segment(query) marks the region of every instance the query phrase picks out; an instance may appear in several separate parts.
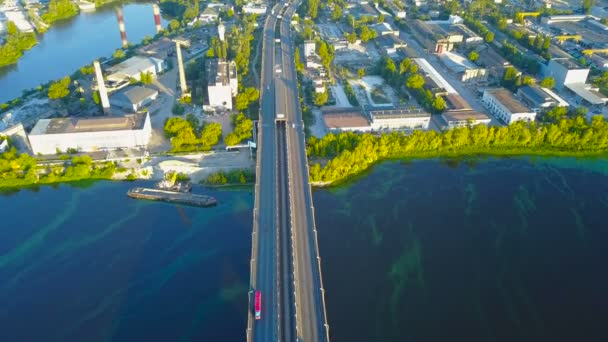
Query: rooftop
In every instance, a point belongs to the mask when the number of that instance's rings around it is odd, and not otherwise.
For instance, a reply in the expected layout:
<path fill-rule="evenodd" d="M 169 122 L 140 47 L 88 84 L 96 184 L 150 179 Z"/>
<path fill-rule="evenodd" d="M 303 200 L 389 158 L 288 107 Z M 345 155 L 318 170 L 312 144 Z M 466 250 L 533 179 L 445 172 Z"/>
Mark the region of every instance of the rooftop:
<path fill-rule="evenodd" d="M 582 98 L 586 101 L 593 105 L 599 105 L 608 103 L 608 97 L 602 94 L 598 91 L 592 88 L 592 86 L 587 84 L 581 83 L 575 83 L 573 84 L 565 84 L 566 87 Z"/>
<path fill-rule="evenodd" d="M 496 89 L 490 89 L 484 90 L 492 95 L 495 99 L 508 109 L 512 113 L 528 113 L 532 111 L 525 106 L 517 99 L 515 97 L 509 90 L 502 88 Z"/>
<path fill-rule="evenodd" d="M 108 71 L 112 74 L 117 74 L 128 77 L 131 77 L 138 74 L 144 70 L 147 70 L 153 66 L 156 70 L 156 65 L 161 64 L 163 61 L 157 58 L 146 56 L 134 56 L 122 62 L 108 68 Z M 108 76 L 109 80 L 113 77 Z"/>
<path fill-rule="evenodd" d="M 475 121 L 491 121 L 490 117 L 483 113 L 477 112 L 470 110 L 463 111 L 453 112 L 449 111 L 442 114 L 443 118 L 448 122 L 455 122 L 472 120 Z"/>
<path fill-rule="evenodd" d="M 233 62 L 227 62 L 226 60 L 222 60 L 215 58 L 213 59 L 208 59 L 207 62 L 208 86 L 222 85 L 225 86 L 230 84 L 230 78 L 236 78 L 236 64 Z"/>
<path fill-rule="evenodd" d="M 440 87 L 444 89 L 449 93 L 458 93 L 439 73 L 434 67 L 430 65 L 426 59 L 418 58 L 411 59 L 417 64 L 419 68 L 420 68 Z"/>
<path fill-rule="evenodd" d="M 42 119 L 38 121 L 29 135 L 62 134 L 111 131 L 132 130 L 142 129 L 147 116 L 147 114 L 129 114 L 122 116 L 100 117 L 80 118 L 70 117 L 66 118 Z"/>
<path fill-rule="evenodd" d="M 454 52 L 446 51 L 440 55 L 440 59 L 452 70 L 456 72 L 463 72 L 467 70 L 474 69 L 480 69 L 477 65 L 470 61 L 466 57 Z"/>
<path fill-rule="evenodd" d="M 468 102 L 461 96 L 457 94 L 449 94 L 445 96 L 445 98 L 448 103 L 451 110 L 454 111 L 466 110 L 470 110 L 471 108 Z"/>
<path fill-rule="evenodd" d="M 373 120 L 378 119 L 388 119 L 411 118 L 430 117 L 431 115 L 430 113 L 426 112 L 422 109 L 397 108 L 397 109 L 370 111 L 369 113 Z"/>
<path fill-rule="evenodd" d="M 551 96 L 548 95 L 540 86 L 536 85 L 527 85 L 519 88 L 518 92 L 520 92 L 528 98 L 535 103 L 541 103 L 552 100 Z"/>
<path fill-rule="evenodd" d="M 370 125 L 367 119 L 363 115 L 360 110 L 353 109 L 347 110 L 341 109 L 343 110 L 332 110 L 323 112 L 323 118 L 327 127 L 330 129 L 351 128 L 365 127 L 369 127 Z"/>
<path fill-rule="evenodd" d="M 585 67 L 584 67 L 578 63 L 578 62 L 571 58 L 556 58 L 551 60 L 551 62 L 554 62 L 561 65 L 569 70 L 584 69 L 589 69 Z"/>
<path fill-rule="evenodd" d="M 152 89 L 139 86 L 135 86 L 133 87 L 129 87 L 117 93 L 112 95 L 112 97 L 116 97 L 124 99 L 133 104 L 137 104 L 147 99 L 158 95 L 158 91 Z"/>

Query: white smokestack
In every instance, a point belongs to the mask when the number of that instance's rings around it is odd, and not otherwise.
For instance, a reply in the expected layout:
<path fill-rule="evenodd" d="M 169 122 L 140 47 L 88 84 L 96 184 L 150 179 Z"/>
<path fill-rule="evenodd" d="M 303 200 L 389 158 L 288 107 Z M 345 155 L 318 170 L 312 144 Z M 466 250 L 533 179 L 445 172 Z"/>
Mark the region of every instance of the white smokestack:
<path fill-rule="evenodd" d="M 180 84 L 182 95 L 187 93 L 187 87 L 184 68 L 183 63 L 181 49 L 181 45 L 179 41 L 176 41 L 176 49 L 178 64 L 179 76 L 180 80 Z"/>
<path fill-rule="evenodd" d="M 94 65 L 100 99 L 104 113 L 109 114 L 110 110 L 110 105 L 107 93 L 100 64 L 96 59 Z"/>

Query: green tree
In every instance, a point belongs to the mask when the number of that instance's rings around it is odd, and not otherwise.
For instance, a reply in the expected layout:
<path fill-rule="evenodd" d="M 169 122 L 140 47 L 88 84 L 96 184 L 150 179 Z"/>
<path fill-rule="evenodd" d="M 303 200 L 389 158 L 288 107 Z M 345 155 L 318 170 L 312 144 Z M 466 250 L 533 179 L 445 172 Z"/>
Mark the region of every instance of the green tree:
<path fill-rule="evenodd" d="M 400 63 L 400 74 L 404 74 L 408 72 L 410 68 L 411 64 L 411 59 L 409 58 L 404 58 Z"/>
<path fill-rule="evenodd" d="M 445 101 L 442 96 L 436 96 L 432 104 L 432 106 L 435 112 L 438 113 L 442 112 L 446 107 L 446 105 Z"/>
<path fill-rule="evenodd" d="M 555 86 L 555 79 L 551 77 L 546 77 L 541 81 L 540 86 L 542 87 L 551 89 L 552 88 Z"/>
<path fill-rule="evenodd" d="M 358 74 L 358 76 L 360 79 L 364 77 L 365 75 L 365 69 L 363 68 L 359 68 L 357 72 Z"/>
<path fill-rule="evenodd" d="M 19 31 L 17 25 L 12 21 L 7 21 L 6 24 L 6 30 L 8 35 L 12 36 L 16 35 Z"/>
<path fill-rule="evenodd" d="M 93 99 L 94 103 L 98 105 L 100 102 L 100 98 L 99 91 L 94 91 L 93 94 Z"/>
<path fill-rule="evenodd" d="M 582 9 L 584 13 L 589 14 L 590 14 L 591 10 L 595 3 L 595 0 L 583 0 L 582 3 Z"/>
<path fill-rule="evenodd" d="M 112 57 L 118 59 L 124 58 L 126 55 L 125 51 L 121 49 L 116 49 L 112 56 Z"/>
<path fill-rule="evenodd" d="M 79 10 L 77 5 L 73 2 L 69 0 L 51 0 L 48 5 L 47 12 L 41 15 L 41 19 L 47 24 L 51 24 L 57 21 L 69 18 L 78 14 Z"/>
<path fill-rule="evenodd" d="M 534 83 L 534 78 L 528 75 L 527 75 L 523 78 L 522 83 L 524 85 L 533 85 Z"/>
<path fill-rule="evenodd" d="M 71 81 L 70 77 L 66 77 L 61 80 L 53 83 L 52 83 L 49 88 L 48 93 L 48 98 L 51 99 L 60 99 L 65 97 L 69 95 L 70 94 L 69 87 Z"/>
<path fill-rule="evenodd" d="M 169 24 L 169 27 L 171 31 L 175 31 L 179 29 L 180 28 L 180 24 L 178 20 L 174 19 L 172 19 Z"/>
<path fill-rule="evenodd" d="M 316 92 L 314 95 L 313 99 L 313 103 L 317 106 L 323 106 L 328 100 L 329 96 L 327 90 L 323 91 L 325 92 Z"/>
<path fill-rule="evenodd" d="M 475 61 L 478 59 L 479 55 L 477 52 L 473 51 L 469 53 L 469 59 L 474 62 Z"/>
<path fill-rule="evenodd" d="M 336 21 L 340 19 L 342 17 L 343 11 L 342 13 L 342 9 L 339 5 L 335 4 L 334 3 L 334 7 L 332 11 L 331 16 L 332 20 Z"/>
<path fill-rule="evenodd" d="M 421 89 L 424 85 L 424 78 L 419 74 L 412 74 L 407 78 L 406 83 L 406 87 L 410 89 Z"/>
<path fill-rule="evenodd" d="M 485 34 L 484 39 L 484 41 L 487 43 L 492 43 L 494 39 L 494 33 L 490 31 L 489 31 Z"/>

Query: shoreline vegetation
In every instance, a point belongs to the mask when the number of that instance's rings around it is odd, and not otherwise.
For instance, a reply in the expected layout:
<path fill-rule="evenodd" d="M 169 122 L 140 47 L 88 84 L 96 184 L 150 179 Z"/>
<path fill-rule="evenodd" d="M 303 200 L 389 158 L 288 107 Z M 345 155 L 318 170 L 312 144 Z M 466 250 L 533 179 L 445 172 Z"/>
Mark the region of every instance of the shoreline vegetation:
<path fill-rule="evenodd" d="M 330 134 L 321 139 L 311 137 L 308 142 L 307 151 L 310 167 L 310 184 L 319 187 L 338 185 L 366 171 L 376 163 L 387 160 L 408 160 L 415 159 L 495 156 L 499 157 L 516 156 L 548 156 L 589 157 L 606 156 L 608 151 L 608 123 L 601 117 L 594 117 L 589 124 L 581 116 L 571 119 L 563 119 L 556 123 L 543 124 L 519 122 L 507 127 L 489 127 L 482 125 L 457 128 L 439 133 L 432 131 L 415 131 L 408 135 L 397 132 L 379 135 L 350 133 Z"/>

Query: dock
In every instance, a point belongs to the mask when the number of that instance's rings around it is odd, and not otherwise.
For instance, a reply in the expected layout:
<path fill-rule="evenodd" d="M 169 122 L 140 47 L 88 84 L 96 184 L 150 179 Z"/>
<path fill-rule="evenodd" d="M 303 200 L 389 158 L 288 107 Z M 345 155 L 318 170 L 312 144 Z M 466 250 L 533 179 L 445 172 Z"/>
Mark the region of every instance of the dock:
<path fill-rule="evenodd" d="M 203 195 L 188 193 L 146 188 L 141 188 L 137 187 L 131 189 L 127 192 L 127 196 L 137 199 L 141 199 L 155 201 L 159 201 L 201 207 L 209 207 L 217 205 L 217 201 L 214 197 Z"/>

